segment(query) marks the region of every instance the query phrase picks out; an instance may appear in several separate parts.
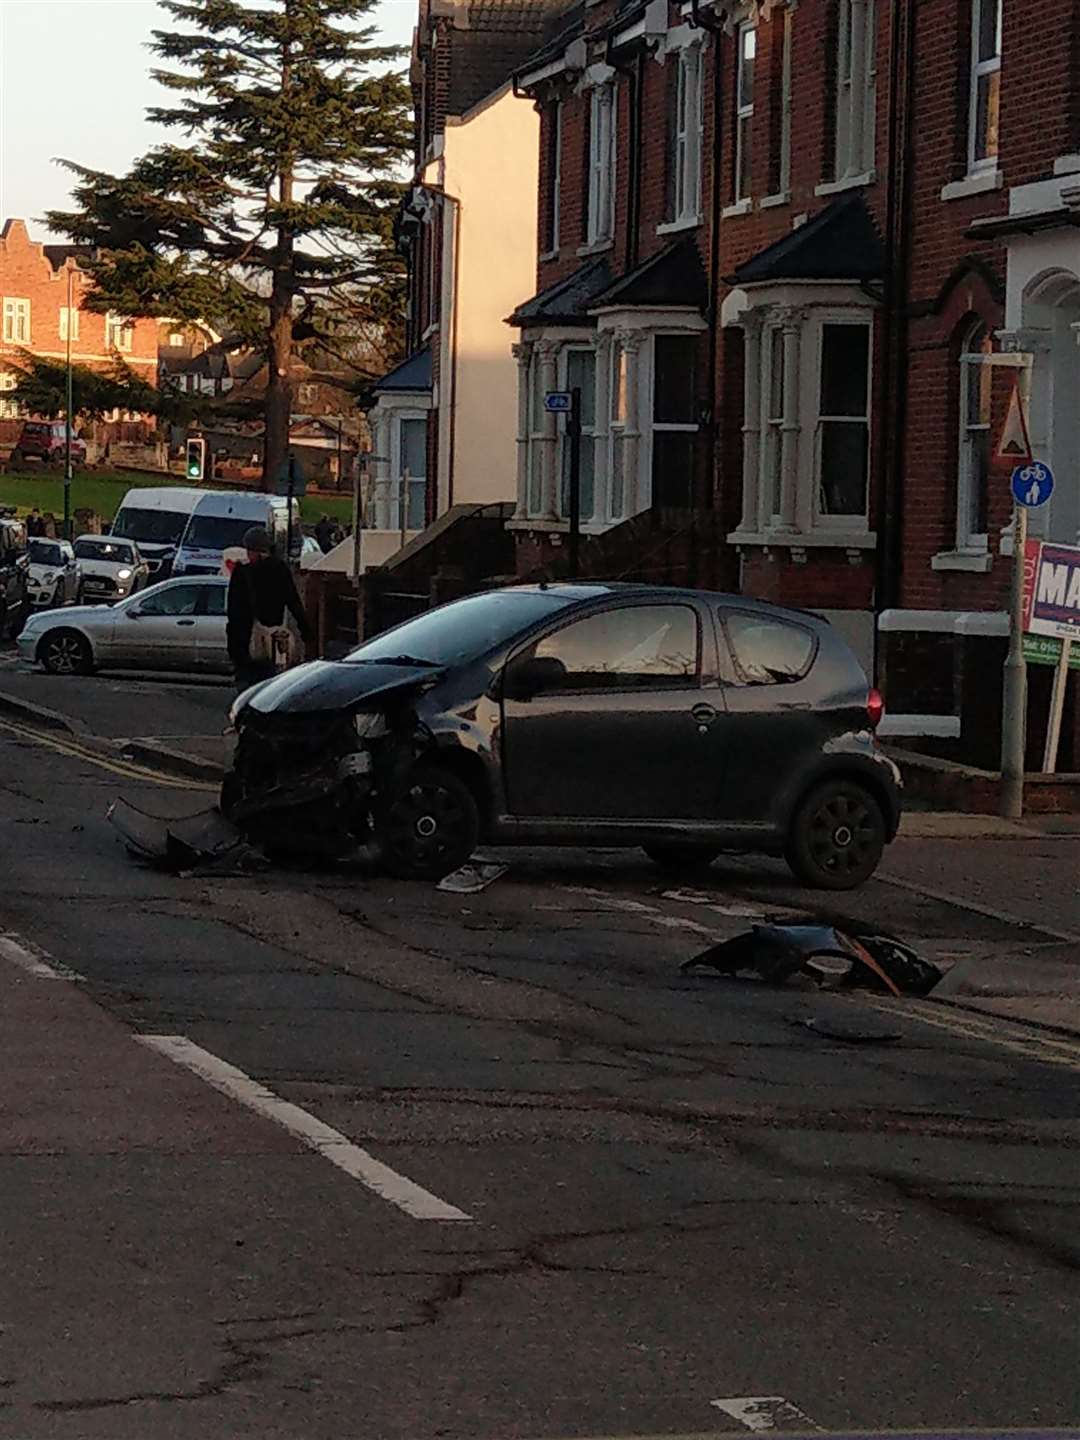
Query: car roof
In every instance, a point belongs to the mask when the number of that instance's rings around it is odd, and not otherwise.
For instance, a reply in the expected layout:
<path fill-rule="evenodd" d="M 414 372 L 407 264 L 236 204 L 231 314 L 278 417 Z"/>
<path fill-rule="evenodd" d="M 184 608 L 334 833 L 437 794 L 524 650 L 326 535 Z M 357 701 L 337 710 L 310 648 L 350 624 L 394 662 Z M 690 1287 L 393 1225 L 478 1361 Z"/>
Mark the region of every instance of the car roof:
<path fill-rule="evenodd" d="M 579 603 L 602 600 L 606 597 L 663 600 L 691 599 L 707 603 L 721 603 L 726 606 L 809 624 L 826 629 L 831 628 L 826 618 L 814 612 L 789 607 L 735 593 L 630 582 L 608 581 L 577 581 L 528 584 L 511 588 L 549 594 Z"/>

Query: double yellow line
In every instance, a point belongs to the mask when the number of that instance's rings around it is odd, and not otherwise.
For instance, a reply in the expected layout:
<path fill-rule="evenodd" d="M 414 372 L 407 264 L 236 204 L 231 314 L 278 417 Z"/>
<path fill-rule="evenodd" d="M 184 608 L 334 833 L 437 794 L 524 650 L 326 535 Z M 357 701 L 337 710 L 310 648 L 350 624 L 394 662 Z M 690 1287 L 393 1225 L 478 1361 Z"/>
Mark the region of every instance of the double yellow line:
<path fill-rule="evenodd" d="M 6 720 L 0 720 L 0 729 L 19 738 L 50 749 L 57 753 L 82 761 L 123 778 L 161 786 L 209 794 L 217 794 L 218 786 L 172 776 L 121 758 L 111 758 L 92 747 L 71 737 L 53 735 Z"/>

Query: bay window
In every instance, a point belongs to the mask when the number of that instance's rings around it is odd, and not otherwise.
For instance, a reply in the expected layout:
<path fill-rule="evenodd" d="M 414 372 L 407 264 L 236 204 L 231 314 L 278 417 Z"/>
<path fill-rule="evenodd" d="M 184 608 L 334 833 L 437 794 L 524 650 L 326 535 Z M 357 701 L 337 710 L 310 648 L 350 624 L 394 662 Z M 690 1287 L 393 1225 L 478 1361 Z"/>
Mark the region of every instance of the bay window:
<path fill-rule="evenodd" d="M 626 459 L 626 438 L 628 403 L 627 351 L 620 339 L 614 339 L 610 353 L 609 406 L 608 427 L 608 513 L 610 519 L 617 520 L 626 516 L 627 486 Z"/>
<path fill-rule="evenodd" d="M 870 327 L 863 323 L 823 323 L 821 330 L 819 402 L 817 420 L 817 515 L 820 520 L 865 518 L 867 511 L 869 470 Z"/>
<path fill-rule="evenodd" d="M 651 498 L 653 506 L 688 507 L 692 502 L 698 427 L 696 370 L 698 345 L 697 336 L 656 334 L 653 340 L 651 431 L 652 435 Z"/>

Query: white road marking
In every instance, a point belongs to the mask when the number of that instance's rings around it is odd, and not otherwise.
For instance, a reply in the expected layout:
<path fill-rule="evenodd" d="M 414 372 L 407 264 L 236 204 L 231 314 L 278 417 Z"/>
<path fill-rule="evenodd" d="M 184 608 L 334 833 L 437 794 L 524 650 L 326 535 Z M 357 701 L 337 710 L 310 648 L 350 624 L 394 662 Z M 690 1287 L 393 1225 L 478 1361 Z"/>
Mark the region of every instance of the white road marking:
<path fill-rule="evenodd" d="M 29 974 L 41 979 L 80 982 L 84 979 L 82 975 L 57 961 L 38 947 L 10 933 L 0 934 L 0 956 Z"/>
<path fill-rule="evenodd" d="M 763 1397 L 735 1397 L 711 1400 L 710 1404 L 745 1426 L 748 1430 L 756 1432 L 773 1431 L 797 1432 L 802 1431 L 816 1431 L 820 1428 L 796 1406 L 783 1397 L 767 1396 Z"/>
<path fill-rule="evenodd" d="M 665 928 L 686 932 L 716 940 L 720 938 L 714 929 L 689 919 L 667 915 L 650 905 L 608 892 L 587 887 L 565 886 L 570 893 L 587 896 L 591 899 L 604 902 L 609 908 L 633 914 L 644 914 L 655 923 Z"/>
<path fill-rule="evenodd" d="M 891 1015 L 903 1016 L 959 1036 L 1004 1048 L 1030 1061 L 1060 1065 L 1080 1072 L 1080 1042 L 1034 1029 L 1004 1017 L 978 1014 L 948 999 L 940 1003 L 949 1009 L 933 1009 L 933 1000 L 924 1001 L 863 994 L 860 1002 Z"/>
<path fill-rule="evenodd" d="M 1066 942 L 1080 943 L 1080 933 L 1057 929 L 1039 922 L 1028 920 L 1011 913 L 961 898 L 954 893 L 946 892 L 879 872 L 874 875 L 874 880 L 939 902 L 1012 925 L 1041 933 Z"/>
<path fill-rule="evenodd" d="M 190 1070 L 225 1095 L 288 1130 L 302 1142 L 377 1195 L 415 1219 L 433 1221 L 470 1221 L 473 1217 L 437 1197 L 379 1161 L 340 1132 L 258 1083 L 245 1073 L 182 1036 L 139 1035 L 136 1040 Z"/>

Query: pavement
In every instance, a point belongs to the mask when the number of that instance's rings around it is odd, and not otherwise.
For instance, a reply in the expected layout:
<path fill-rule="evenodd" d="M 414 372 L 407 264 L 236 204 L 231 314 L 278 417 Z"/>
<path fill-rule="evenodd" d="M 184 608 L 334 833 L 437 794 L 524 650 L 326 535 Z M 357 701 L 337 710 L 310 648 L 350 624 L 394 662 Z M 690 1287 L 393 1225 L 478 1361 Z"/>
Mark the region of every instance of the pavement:
<path fill-rule="evenodd" d="M 104 818 L 117 793 L 163 813 L 194 813 L 213 797 L 211 781 L 122 756 L 131 715 L 199 718 L 137 727 L 175 742 L 203 733 L 226 696 L 93 679 L 39 697 L 86 722 L 80 733 L 0 712 L 0 1214 L 0 1436 L 5 1440 L 203 1440 L 217 1437 L 532 1440 L 942 1429 L 1079 1433 L 1080 1007 L 1077 1012 L 1079 836 L 1067 826 L 927 816 L 891 847 L 879 876 L 852 896 L 804 892 L 777 862 L 724 858 L 690 885 L 671 885 L 634 851 L 502 851 L 508 872 L 480 894 L 457 895 L 356 870 L 182 879 L 132 864 Z M 949 968 L 942 999 L 890 1001 L 682 975 L 682 961 L 758 916 L 877 923 Z"/>

